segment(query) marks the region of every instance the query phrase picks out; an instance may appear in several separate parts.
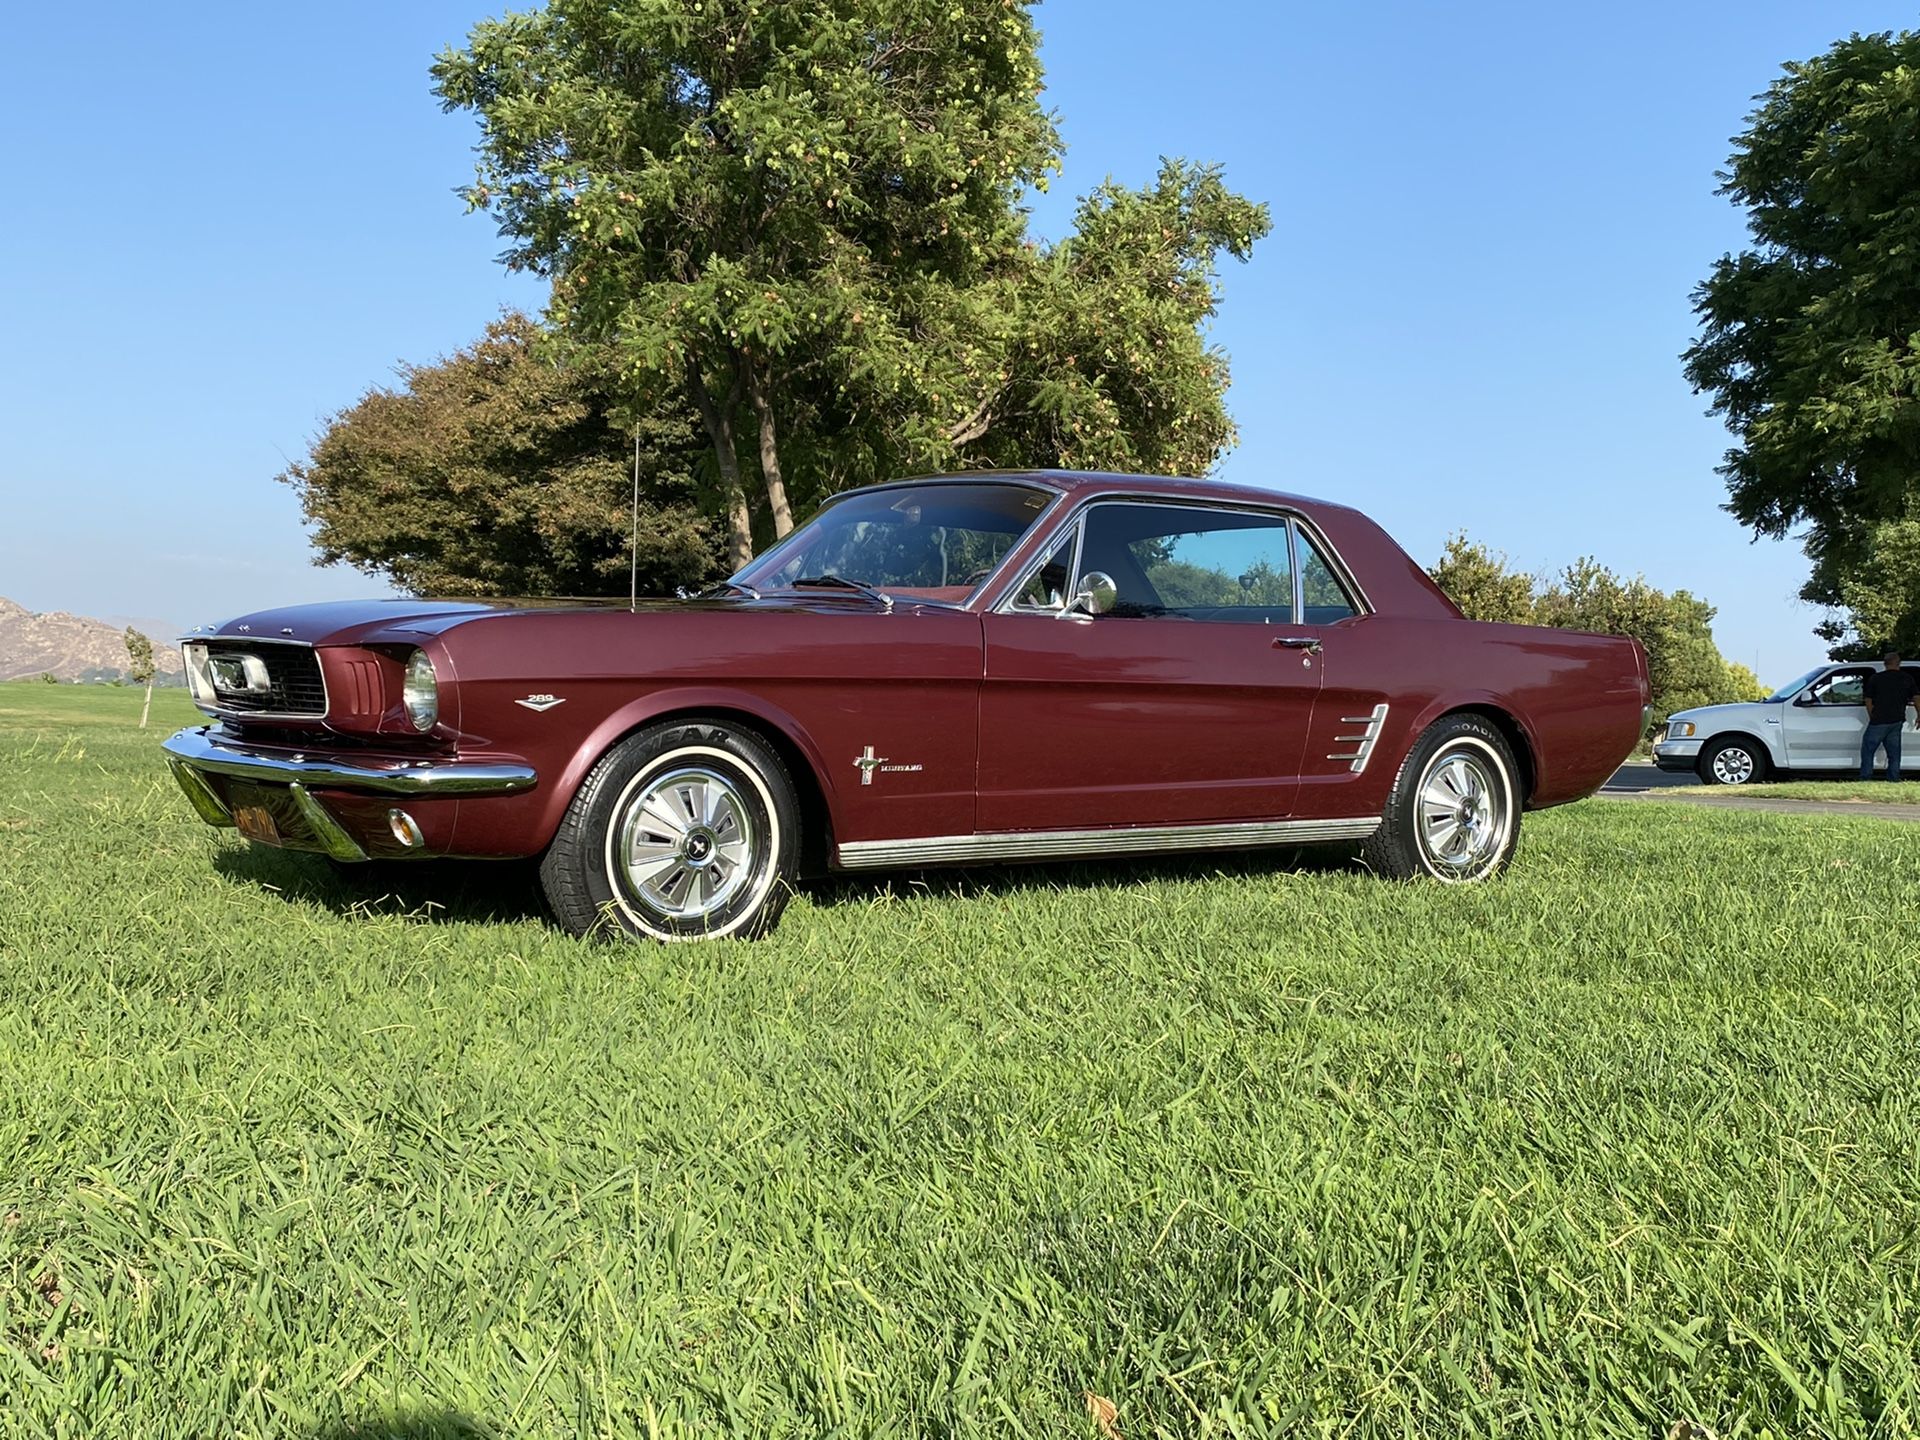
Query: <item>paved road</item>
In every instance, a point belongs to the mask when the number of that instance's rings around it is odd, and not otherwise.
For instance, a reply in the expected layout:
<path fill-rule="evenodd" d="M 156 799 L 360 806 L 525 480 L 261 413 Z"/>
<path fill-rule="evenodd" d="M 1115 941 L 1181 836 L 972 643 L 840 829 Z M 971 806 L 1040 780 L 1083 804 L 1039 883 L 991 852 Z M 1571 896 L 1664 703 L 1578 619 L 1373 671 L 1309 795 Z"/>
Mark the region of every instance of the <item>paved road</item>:
<path fill-rule="evenodd" d="M 1664 787 L 1696 785 L 1700 783 L 1698 776 L 1691 772 L 1665 772 L 1648 762 L 1631 762 L 1622 766 L 1602 789 L 1602 794 L 1639 794 Z"/>
<path fill-rule="evenodd" d="M 1661 794 L 1672 787 L 1699 785 L 1698 777 L 1689 772 L 1664 772 L 1649 763 L 1630 763 L 1622 766 L 1599 792 L 1608 798 L 1640 798 L 1726 809 L 1756 810 L 1787 814 L 1840 815 L 1920 823 L 1920 805 L 1793 799 L 1744 794 L 1731 790 L 1709 795 Z"/>

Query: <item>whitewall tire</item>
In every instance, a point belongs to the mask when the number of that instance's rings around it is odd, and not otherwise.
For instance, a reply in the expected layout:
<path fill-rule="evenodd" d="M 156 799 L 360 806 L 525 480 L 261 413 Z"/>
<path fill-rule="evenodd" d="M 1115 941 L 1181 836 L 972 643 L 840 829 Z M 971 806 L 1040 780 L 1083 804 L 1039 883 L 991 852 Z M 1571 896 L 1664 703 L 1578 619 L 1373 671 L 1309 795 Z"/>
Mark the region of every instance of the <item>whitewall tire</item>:
<path fill-rule="evenodd" d="M 661 941 L 758 936 L 772 928 L 791 893 L 799 855 L 799 809 L 791 779 L 779 757 L 756 733 L 715 721 L 654 726 L 628 737 L 600 760 L 576 794 L 540 867 L 543 888 L 556 920 L 574 934 L 608 933 Z"/>
<path fill-rule="evenodd" d="M 1364 859 L 1375 871 L 1398 879 L 1426 878 L 1450 884 L 1470 883 L 1492 877 L 1507 867 L 1517 847 L 1524 801 L 1518 782 L 1518 769 L 1504 736 L 1485 718 L 1465 713 L 1443 717 L 1420 736 L 1401 765 L 1378 829 L 1363 848 Z"/>

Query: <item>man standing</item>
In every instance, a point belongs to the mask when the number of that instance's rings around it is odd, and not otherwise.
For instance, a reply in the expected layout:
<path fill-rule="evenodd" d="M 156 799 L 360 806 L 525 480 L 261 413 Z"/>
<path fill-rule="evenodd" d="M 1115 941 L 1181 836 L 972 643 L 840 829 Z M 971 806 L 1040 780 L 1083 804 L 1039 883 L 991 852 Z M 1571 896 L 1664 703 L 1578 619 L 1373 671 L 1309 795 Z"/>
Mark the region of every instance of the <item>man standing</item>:
<path fill-rule="evenodd" d="M 1861 780 L 1871 780 L 1876 753 L 1884 747 L 1888 759 L 1887 780 L 1897 782 L 1901 779 L 1901 731 L 1907 708 L 1915 711 L 1916 725 L 1920 725 L 1920 683 L 1915 673 L 1903 670 L 1900 654 L 1890 652 L 1884 657 L 1885 669 L 1865 677 L 1864 696 L 1869 712 L 1861 748 Z"/>

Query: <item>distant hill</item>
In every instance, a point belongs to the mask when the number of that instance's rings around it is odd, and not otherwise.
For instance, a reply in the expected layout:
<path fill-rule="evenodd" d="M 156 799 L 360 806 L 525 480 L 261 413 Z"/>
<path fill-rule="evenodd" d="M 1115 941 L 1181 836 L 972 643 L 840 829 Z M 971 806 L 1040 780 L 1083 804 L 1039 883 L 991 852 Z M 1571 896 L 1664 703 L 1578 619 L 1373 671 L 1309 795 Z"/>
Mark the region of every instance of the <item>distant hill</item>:
<path fill-rule="evenodd" d="M 0 596 L 0 679 L 33 678 L 50 673 L 60 680 L 109 681 L 124 674 L 129 664 L 121 627 L 99 620 L 58 612 L 36 613 Z M 183 685 L 182 664 L 171 629 L 140 628 L 154 640 L 157 684 Z"/>

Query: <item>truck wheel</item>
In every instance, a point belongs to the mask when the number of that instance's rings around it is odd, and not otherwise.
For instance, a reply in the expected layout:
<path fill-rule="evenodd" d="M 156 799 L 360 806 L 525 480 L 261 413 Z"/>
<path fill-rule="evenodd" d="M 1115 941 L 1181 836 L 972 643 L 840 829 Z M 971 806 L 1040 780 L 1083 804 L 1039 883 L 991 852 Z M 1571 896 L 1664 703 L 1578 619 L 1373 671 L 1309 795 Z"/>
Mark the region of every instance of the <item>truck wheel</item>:
<path fill-rule="evenodd" d="M 799 849 L 799 812 L 792 783 L 778 755 L 754 733 L 713 721 L 652 726 L 617 745 L 596 764 L 574 798 L 540 867 L 543 890 L 557 921 L 573 934 L 614 933 L 663 941 L 757 936 L 770 930 L 791 893 Z"/>
<path fill-rule="evenodd" d="M 1449 883 L 1468 883 L 1495 875 L 1509 864 L 1518 843 L 1521 803 L 1514 760 L 1503 736 L 1487 721 L 1472 714 L 1444 716 L 1421 735 L 1400 767 L 1379 827 L 1363 847 L 1363 859 L 1378 873 L 1400 879 L 1426 877 Z"/>
<path fill-rule="evenodd" d="M 1768 760 L 1762 746 L 1744 737 L 1730 737 L 1714 742 L 1703 750 L 1697 768 L 1700 777 L 1705 784 L 1735 786 L 1759 782 L 1765 779 L 1768 771 Z"/>

